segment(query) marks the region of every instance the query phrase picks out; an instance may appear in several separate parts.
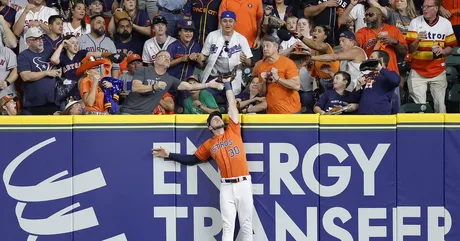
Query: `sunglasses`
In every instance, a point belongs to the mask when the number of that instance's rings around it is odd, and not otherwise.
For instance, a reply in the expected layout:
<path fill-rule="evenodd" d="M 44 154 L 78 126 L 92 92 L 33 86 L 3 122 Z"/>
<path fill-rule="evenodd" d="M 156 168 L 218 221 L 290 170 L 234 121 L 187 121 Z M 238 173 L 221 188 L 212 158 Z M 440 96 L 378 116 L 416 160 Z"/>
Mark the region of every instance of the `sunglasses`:
<path fill-rule="evenodd" d="M 367 13 L 365 13 L 365 16 L 368 17 L 373 17 L 375 14 L 371 12 Z"/>
<path fill-rule="evenodd" d="M 225 45 L 224 50 L 225 52 L 229 52 L 229 48 L 228 47 L 229 43 L 228 39 L 226 42 L 225 40 Z"/>

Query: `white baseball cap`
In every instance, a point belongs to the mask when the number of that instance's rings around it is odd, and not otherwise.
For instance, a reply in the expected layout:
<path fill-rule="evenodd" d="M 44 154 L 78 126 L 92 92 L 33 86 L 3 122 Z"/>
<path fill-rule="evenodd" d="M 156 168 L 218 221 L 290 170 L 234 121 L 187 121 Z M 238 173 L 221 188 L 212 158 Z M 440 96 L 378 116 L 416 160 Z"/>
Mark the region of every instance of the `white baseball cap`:
<path fill-rule="evenodd" d="M 25 34 L 25 39 L 30 38 L 37 38 L 41 37 L 44 33 L 43 32 L 40 28 L 36 27 L 32 27 L 30 28 L 29 28 Z"/>

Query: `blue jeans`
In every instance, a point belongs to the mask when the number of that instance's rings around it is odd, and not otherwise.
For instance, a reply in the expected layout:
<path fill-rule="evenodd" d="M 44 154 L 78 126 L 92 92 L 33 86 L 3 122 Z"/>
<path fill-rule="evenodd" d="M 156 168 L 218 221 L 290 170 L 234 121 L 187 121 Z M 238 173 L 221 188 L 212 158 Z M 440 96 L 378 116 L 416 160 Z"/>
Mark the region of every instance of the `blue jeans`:
<path fill-rule="evenodd" d="M 302 109 L 301 110 L 302 113 L 313 113 L 313 108 L 315 103 L 314 96 L 314 92 L 312 91 L 299 91 L 300 98 L 301 102 Z"/>
<path fill-rule="evenodd" d="M 175 37 L 177 37 L 176 27 L 177 21 L 182 20 L 183 18 L 183 14 L 175 14 L 168 12 L 160 10 L 159 9 L 159 14 L 164 17 L 165 17 L 168 23 L 167 26 L 167 32 L 166 30 L 167 35 Z"/>

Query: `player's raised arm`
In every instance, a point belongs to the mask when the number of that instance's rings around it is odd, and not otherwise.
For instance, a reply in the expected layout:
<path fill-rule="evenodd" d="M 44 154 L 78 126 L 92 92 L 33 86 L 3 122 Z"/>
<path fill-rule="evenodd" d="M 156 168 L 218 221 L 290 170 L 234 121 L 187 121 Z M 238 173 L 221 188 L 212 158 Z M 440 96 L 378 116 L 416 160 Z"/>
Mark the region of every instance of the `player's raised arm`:
<path fill-rule="evenodd" d="M 224 87 L 228 104 L 228 115 L 235 123 L 239 123 L 239 113 L 237 108 L 236 101 L 230 82 L 231 82 L 232 78 L 228 78 L 222 80 L 224 83 Z"/>

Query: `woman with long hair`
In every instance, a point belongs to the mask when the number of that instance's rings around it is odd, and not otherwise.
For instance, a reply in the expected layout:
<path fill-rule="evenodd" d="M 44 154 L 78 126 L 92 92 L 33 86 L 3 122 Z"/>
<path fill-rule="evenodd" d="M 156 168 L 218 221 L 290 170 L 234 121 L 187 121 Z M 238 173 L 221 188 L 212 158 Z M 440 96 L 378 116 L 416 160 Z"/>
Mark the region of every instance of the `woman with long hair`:
<path fill-rule="evenodd" d="M 311 39 L 305 37 L 299 34 L 299 39 L 309 48 L 311 52 L 311 56 L 321 55 L 326 54 L 333 54 L 334 50 L 329 43 L 333 41 L 331 37 L 331 30 L 329 26 L 325 25 L 319 25 L 314 28 Z M 316 80 L 314 83 L 314 90 L 319 88 L 321 93 L 333 87 L 332 79 L 334 75 L 339 69 L 340 65 L 340 61 L 325 62 L 323 61 L 314 61 L 312 67 L 312 76 L 314 76 Z"/>
<path fill-rule="evenodd" d="M 84 2 L 80 1 L 75 1 L 71 8 L 69 19 L 63 23 L 63 33 L 62 31 L 63 36 L 72 35 L 77 37 L 81 35 L 88 34 L 92 31 L 91 30 L 90 25 L 85 22 L 86 6 Z"/>
<path fill-rule="evenodd" d="M 137 37 L 144 38 L 146 41 L 151 35 L 151 22 L 148 13 L 144 11 L 138 9 L 137 4 L 137 0 L 124 0 L 120 8 L 116 9 L 116 11 L 124 11 L 128 14 L 130 19 L 132 23 L 132 27 L 134 31 L 133 33 L 133 37 Z M 116 32 L 115 20 L 113 16 L 109 24 L 108 29 L 108 33 L 113 36 Z"/>
<path fill-rule="evenodd" d="M 105 71 L 103 72 L 109 73 L 111 66 L 111 62 L 107 59 L 101 59 L 97 60 L 92 56 L 87 56 L 82 60 L 82 64 L 80 66 L 77 70 L 77 76 L 81 76 L 78 84 L 81 96 L 85 106 L 86 114 L 91 115 L 108 115 L 108 110 L 105 106 L 104 100 L 105 96 L 104 92 L 102 88 L 109 88 L 113 87 L 112 83 L 105 81 L 100 83 L 101 79 L 100 70 L 100 65 L 104 65 Z"/>
<path fill-rule="evenodd" d="M 382 12 L 386 19 L 387 24 L 394 25 L 406 36 L 411 20 L 415 18 L 417 14 L 413 0 L 395 0 L 395 3 L 390 7 L 386 6 L 382 6 L 378 1 L 374 0 L 369 0 L 369 3 L 371 6 L 379 8 Z"/>

